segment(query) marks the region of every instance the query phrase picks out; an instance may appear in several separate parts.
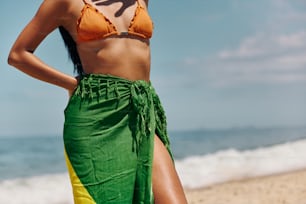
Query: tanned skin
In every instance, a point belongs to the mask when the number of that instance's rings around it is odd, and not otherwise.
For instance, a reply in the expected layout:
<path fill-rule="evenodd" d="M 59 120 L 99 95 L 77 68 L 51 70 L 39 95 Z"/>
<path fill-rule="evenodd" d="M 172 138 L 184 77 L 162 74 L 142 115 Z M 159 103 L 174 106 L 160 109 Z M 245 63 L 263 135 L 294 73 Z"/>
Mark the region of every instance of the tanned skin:
<path fill-rule="evenodd" d="M 63 26 L 77 42 L 76 23 L 80 16 L 84 4 L 82 0 L 44 0 L 35 15 L 22 31 L 15 42 L 9 54 L 8 63 L 23 72 L 39 80 L 64 88 L 71 94 L 75 89 L 78 83 L 76 78 L 61 72 L 57 69 L 46 64 L 33 53 L 40 44 L 49 34 L 60 26 Z M 82 64 L 84 73 L 109 74 L 132 80 L 150 80 L 150 41 L 132 36 L 115 36 L 99 40 L 77 43 L 78 51 Z M 156 204 L 187 204 L 183 189 L 170 156 L 165 147 L 158 137 L 155 136 L 154 156 L 153 165 L 153 191 Z M 115 26 L 119 32 L 127 30 L 135 11 L 137 4 L 134 0 L 86 0 L 104 14 Z M 146 9 L 148 5 L 148 1 L 140 0 L 140 2 Z"/>

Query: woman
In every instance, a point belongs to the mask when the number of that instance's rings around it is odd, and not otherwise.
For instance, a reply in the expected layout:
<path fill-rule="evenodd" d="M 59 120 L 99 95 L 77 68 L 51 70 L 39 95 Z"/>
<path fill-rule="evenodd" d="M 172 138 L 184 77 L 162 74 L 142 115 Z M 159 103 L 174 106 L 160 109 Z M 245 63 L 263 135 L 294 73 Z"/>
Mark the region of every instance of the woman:
<path fill-rule="evenodd" d="M 147 11 L 148 1 L 144 0 L 44 0 L 36 14 L 20 34 L 12 48 L 8 58 L 8 63 L 29 75 L 35 78 L 58 86 L 67 89 L 71 97 L 65 110 L 64 139 L 66 159 L 76 204 L 109 203 L 160 203 L 164 204 L 187 203 L 184 193 L 173 164 L 166 129 L 166 121 L 159 99 L 149 81 L 150 73 L 150 48 L 149 41 L 152 35 L 153 25 Z M 33 53 L 46 36 L 57 28 L 59 28 L 79 76 L 75 78 L 58 71 L 40 60 Z"/>

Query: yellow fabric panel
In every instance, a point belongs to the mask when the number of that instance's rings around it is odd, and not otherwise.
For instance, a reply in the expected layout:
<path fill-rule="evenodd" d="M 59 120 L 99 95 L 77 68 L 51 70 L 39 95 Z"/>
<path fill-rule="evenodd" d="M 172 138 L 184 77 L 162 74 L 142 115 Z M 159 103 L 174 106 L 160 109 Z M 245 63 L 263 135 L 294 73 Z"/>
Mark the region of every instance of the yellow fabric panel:
<path fill-rule="evenodd" d="M 90 195 L 87 190 L 82 184 L 80 180 L 76 174 L 73 168 L 67 155 L 66 150 L 65 152 L 65 157 L 68 170 L 70 177 L 71 182 L 73 190 L 74 202 L 76 204 L 96 204 L 96 203 Z"/>

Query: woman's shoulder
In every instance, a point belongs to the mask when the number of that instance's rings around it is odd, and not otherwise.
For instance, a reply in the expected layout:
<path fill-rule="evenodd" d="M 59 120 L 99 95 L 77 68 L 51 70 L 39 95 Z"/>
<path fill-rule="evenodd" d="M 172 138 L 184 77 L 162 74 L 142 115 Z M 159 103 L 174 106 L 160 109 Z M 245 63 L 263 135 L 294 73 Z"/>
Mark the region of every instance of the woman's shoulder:
<path fill-rule="evenodd" d="M 43 0 L 40 7 L 45 9 L 47 10 L 51 10 L 56 13 L 67 13 L 71 8 L 76 6 L 82 4 L 82 0 L 79 0 L 81 2 L 78 2 L 78 0 L 49 0 Z"/>
<path fill-rule="evenodd" d="M 71 9 L 75 7 L 77 5 L 81 5 L 75 0 L 43 0 L 43 1 L 40 6 L 40 7 L 37 12 L 36 16 L 39 18 L 43 18 L 43 17 L 47 18 L 52 16 L 53 17 L 48 19 L 51 21 L 53 21 L 53 20 L 57 21 L 61 21 L 67 17 L 69 16 Z M 80 0 L 81 2 L 82 4 L 82 1 Z"/>
<path fill-rule="evenodd" d="M 74 3 L 76 1 L 72 0 L 43 0 L 42 4 L 59 5 L 57 6 L 61 5 L 63 6 L 67 5 L 67 6 Z"/>
<path fill-rule="evenodd" d="M 63 10 L 68 8 L 72 5 L 73 5 L 75 1 L 71 0 L 43 0 L 42 5 L 41 3 L 41 7 L 44 6 L 47 8 L 54 10 Z"/>

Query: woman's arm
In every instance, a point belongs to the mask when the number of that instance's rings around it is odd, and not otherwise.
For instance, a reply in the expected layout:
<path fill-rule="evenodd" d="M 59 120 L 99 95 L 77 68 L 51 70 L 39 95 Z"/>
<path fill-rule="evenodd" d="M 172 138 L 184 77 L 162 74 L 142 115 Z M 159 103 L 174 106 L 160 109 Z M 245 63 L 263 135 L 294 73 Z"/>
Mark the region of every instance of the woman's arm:
<path fill-rule="evenodd" d="M 59 86 L 66 89 L 70 91 L 74 90 L 77 84 L 77 80 L 73 77 L 60 72 L 44 63 L 37 57 L 33 54 L 36 49 L 45 37 L 55 29 L 59 26 L 63 24 L 63 19 L 66 19 L 65 16 L 69 6 L 68 0 L 44 0 L 33 19 L 31 20 L 18 37 L 11 50 L 8 57 L 8 63 L 13 66 L 25 73 L 37 79 Z"/>

